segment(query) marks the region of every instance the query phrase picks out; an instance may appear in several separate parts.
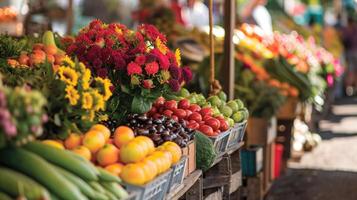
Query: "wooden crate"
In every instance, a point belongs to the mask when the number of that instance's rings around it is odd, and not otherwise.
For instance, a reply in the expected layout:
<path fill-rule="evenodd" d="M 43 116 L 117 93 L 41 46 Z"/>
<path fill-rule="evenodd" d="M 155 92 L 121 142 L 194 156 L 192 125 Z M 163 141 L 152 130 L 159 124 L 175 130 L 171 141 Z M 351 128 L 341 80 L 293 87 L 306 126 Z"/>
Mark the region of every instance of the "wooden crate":
<path fill-rule="evenodd" d="M 196 170 L 196 144 L 195 140 L 193 140 L 188 143 L 187 147 L 183 148 L 182 149 L 182 153 L 183 155 L 188 157 L 188 158 L 185 171 L 184 177 L 186 177 L 190 174 Z"/>
<path fill-rule="evenodd" d="M 296 118 L 296 117 L 299 113 L 301 109 L 301 107 L 299 104 L 299 99 L 297 98 L 289 97 L 285 103 L 281 106 L 278 112 L 277 117 L 280 119 L 291 119 Z"/>
<path fill-rule="evenodd" d="M 176 200 L 180 199 L 193 200 L 202 200 L 203 198 L 203 186 L 202 171 L 200 170 L 196 170 L 184 179 L 183 183 L 173 191 L 167 194 L 166 199 L 167 200 Z"/>

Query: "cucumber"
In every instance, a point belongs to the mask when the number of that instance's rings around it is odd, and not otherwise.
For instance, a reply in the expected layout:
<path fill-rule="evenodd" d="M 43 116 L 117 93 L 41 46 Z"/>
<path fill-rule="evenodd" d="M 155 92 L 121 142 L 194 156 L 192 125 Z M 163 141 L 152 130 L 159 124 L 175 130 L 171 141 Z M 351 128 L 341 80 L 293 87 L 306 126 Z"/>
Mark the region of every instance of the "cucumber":
<path fill-rule="evenodd" d="M 12 196 L 19 196 L 23 194 L 28 199 L 48 199 L 49 195 L 48 191 L 42 186 L 30 178 L 20 173 L 10 169 L 4 167 L 0 167 L 0 191 L 3 191 Z"/>
<path fill-rule="evenodd" d="M 107 171 L 104 169 L 100 167 L 97 167 L 97 169 L 99 172 L 99 180 L 109 182 L 115 182 L 120 183 L 122 182 L 120 178 L 111 174 Z"/>
<path fill-rule="evenodd" d="M 12 200 L 12 199 L 9 195 L 5 193 L 0 191 L 0 200 Z"/>
<path fill-rule="evenodd" d="M 21 172 L 33 178 L 39 183 L 48 189 L 61 199 L 68 200 L 86 200 L 87 198 L 81 194 L 80 190 L 74 185 L 66 179 L 60 174 L 45 160 L 39 156 L 35 154 L 25 150 L 21 148 L 13 148 L 11 149 L 4 149 L 0 150 L 0 163 L 11 168 Z"/>
<path fill-rule="evenodd" d="M 105 189 L 109 191 L 113 194 L 119 199 L 125 199 L 129 196 L 126 190 L 123 189 L 118 183 L 114 182 L 102 182 L 101 184 Z"/>
<path fill-rule="evenodd" d="M 108 198 L 110 200 L 118 200 L 118 198 L 113 194 L 109 191 L 107 190 L 105 190 L 105 194 Z"/>
<path fill-rule="evenodd" d="M 59 198 L 55 195 L 52 193 L 50 193 L 50 196 L 51 200 L 59 200 Z"/>
<path fill-rule="evenodd" d="M 97 182 L 89 182 L 89 185 L 95 190 L 100 193 L 105 194 L 105 189 Z"/>
<path fill-rule="evenodd" d="M 94 181 L 98 180 L 98 178 L 96 172 L 88 165 L 74 157 L 73 156 L 74 153 L 66 150 L 57 149 L 57 148 L 44 144 L 43 143 L 34 141 L 36 142 L 32 142 L 25 145 L 24 148 L 32 152 L 37 154 L 50 162 L 63 168 L 77 175 L 83 179 L 89 181 Z"/>
<path fill-rule="evenodd" d="M 68 180 L 79 188 L 82 193 L 88 197 L 93 199 L 96 197 L 95 192 L 87 183 L 80 178 L 70 172 L 67 171 L 62 168 L 57 166 L 53 166 L 54 168 Z"/>

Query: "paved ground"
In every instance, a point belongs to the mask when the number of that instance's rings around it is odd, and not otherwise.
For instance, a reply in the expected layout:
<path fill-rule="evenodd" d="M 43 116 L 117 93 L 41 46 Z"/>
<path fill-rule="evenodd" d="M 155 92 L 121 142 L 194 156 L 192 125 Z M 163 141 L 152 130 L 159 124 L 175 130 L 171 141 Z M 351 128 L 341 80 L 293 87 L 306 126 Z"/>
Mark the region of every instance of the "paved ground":
<path fill-rule="evenodd" d="M 333 113 L 327 119 L 320 122 L 321 134 L 323 140 L 321 144 L 311 152 L 305 154 L 299 163 L 290 163 L 286 175 L 277 180 L 274 184 L 270 192 L 266 198 L 268 200 L 357 200 L 357 98 L 351 98 L 337 101 L 332 110 Z"/>

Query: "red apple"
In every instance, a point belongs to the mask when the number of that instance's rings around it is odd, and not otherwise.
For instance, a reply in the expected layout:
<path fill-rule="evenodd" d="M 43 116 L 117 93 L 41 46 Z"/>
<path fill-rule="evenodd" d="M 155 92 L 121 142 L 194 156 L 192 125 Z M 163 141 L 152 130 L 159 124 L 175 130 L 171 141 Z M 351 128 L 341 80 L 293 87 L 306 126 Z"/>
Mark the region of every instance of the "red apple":
<path fill-rule="evenodd" d="M 203 116 L 202 114 L 203 118 L 201 119 L 204 121 L 206 121 L 213 118 L 214 117 L 212 117 L 208 115 Z"/>
<path fill-rule="evenodd" d="M 154 105 L 157 107 L 163 105 L 164 105 L 165 101 L 165 98 L 163 97 L 158 97 L 155 102 Z"/>
<path fill-rule="evenodd" d="M 194 130 L 198 129 L 200 125 L 195 121 L 191 122 L 193 123 L 188 123 L 187 128 L 193 129 Z"/>
<path fill-rule="evenodd" d="M 186 116 L 190 116 L 192 113 L 192 111 L 188 109 L 184 110 L 186 111 Z"/>

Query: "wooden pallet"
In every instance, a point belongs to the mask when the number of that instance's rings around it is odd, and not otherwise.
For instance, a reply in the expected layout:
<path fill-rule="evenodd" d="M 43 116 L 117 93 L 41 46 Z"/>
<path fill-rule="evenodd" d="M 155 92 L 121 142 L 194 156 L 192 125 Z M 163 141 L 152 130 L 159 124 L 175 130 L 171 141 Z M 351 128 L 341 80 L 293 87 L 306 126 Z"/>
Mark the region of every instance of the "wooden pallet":
<path fill-rule="evenodd" d="M 263 186 L 264 181 L 263 176 L 263 172 L 259 172 L 256 177 L 248 177 L 244 178 L 243 184 L 244 186 L 242 189 L 242 193 L 241 195 L 243 200 L 261 200 L 263 199 L 265 194 Z"/>

